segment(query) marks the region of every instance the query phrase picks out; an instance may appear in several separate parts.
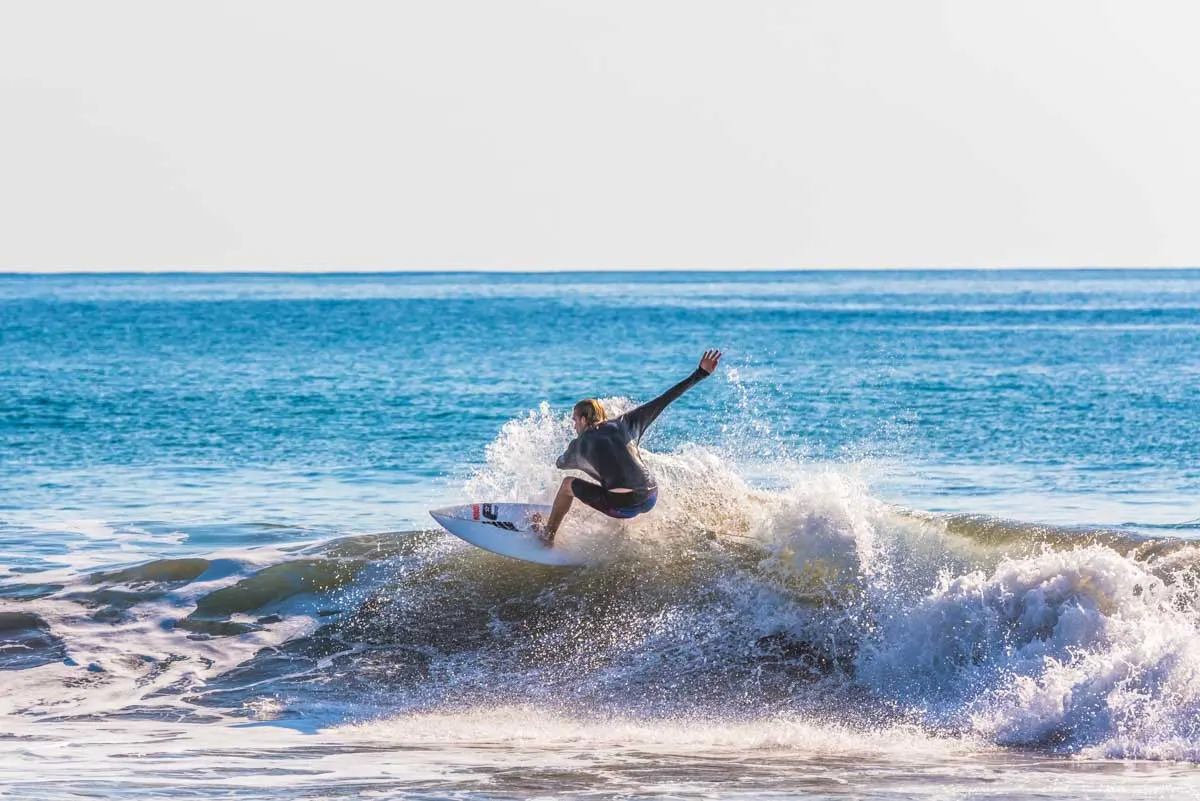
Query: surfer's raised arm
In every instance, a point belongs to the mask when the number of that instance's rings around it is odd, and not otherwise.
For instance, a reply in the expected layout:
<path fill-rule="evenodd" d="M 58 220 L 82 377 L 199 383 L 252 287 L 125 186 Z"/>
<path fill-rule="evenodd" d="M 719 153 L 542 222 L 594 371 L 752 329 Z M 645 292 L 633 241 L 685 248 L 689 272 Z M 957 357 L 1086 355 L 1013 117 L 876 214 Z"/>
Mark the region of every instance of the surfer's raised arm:
<path fill-rule="evenodd" d="M 693 373 L 658 397 L 626 413 L 622 417 L 631 430 L 635 440 L 640 438 L 642 434 L 667 406 L 677 399 L 689 389 L 714 372 L 722 355 L 719 350 L 707 350 L 703 355 L 697 368 Z"/>

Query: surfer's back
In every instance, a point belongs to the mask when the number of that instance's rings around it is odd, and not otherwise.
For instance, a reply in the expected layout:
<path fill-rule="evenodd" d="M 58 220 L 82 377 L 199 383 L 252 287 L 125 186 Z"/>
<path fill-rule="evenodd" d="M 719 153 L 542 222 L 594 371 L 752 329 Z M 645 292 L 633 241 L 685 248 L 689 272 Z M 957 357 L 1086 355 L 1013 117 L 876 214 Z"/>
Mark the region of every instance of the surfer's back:
<path fill-rule="evenodd" d="M 636 432 L 626 418 L 626 416 L 604 421 L 581 432 L 558 461 L 558 467 L 580 469 L 600 482 L 604 489 L 621 488 L 635 490 L 649 489 L 654 486 L 654 481 L 640 458 L 636 438 Z"/>

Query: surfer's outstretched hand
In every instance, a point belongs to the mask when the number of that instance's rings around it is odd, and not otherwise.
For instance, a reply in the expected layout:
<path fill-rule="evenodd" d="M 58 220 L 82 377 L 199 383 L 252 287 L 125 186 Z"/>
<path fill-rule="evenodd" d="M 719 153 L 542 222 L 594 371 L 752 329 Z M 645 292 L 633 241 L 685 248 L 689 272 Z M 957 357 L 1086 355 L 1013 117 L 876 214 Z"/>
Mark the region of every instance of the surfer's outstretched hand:
<path fill-rule="evenodd" d="M 711 375 L 717 367 L 722 354 L 719 350 L 714 349 L 712 350 L 706 350 L 701 359 L 698 367 L 707 374 Z"/>

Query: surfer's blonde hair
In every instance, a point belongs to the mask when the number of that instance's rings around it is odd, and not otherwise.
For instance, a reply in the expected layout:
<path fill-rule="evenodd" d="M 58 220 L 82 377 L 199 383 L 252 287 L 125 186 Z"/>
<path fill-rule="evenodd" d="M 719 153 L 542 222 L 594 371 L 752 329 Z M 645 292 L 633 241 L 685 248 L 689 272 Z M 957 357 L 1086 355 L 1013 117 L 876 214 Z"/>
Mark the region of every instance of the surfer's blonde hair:
<path fill-rule="evenodd" d="M 582 417 L 589 426 L 605 421 L 607 418 L 605 411 L 599 401 L 595 399 L 586 399 L 580 401 L 575 404 L 573 411 L 574 416 Z"/>

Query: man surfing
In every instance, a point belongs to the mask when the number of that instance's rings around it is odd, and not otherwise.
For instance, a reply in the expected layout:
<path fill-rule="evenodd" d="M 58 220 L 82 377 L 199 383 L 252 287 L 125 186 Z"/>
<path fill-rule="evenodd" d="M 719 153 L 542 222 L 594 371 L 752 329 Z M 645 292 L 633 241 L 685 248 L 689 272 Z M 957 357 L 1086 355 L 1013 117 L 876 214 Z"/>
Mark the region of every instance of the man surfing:
<path fill-rule="evenodd" d="M 556 533 L 574 498 L 610 517 L 628 519 L 651 510 L 657 501 L 657 488 L 655 480 L 641 460 L 639 446 L 641 436 L 667 406 L 696 384 L 714 372 L 722 355 L 719 350 L 708 350 L 703 355 L 696 371 L 655 399 L 610 421 L 598 400 L 584 399 L 575 404 L 572 417 L 577 436 L 555 463 L 559 469 L 578 469 L 597 480 L 597 484 L 578 478 L 563 478 L 548 520 L 534 519 L 533 527 L 547 545 L 552 545 Z"/>

